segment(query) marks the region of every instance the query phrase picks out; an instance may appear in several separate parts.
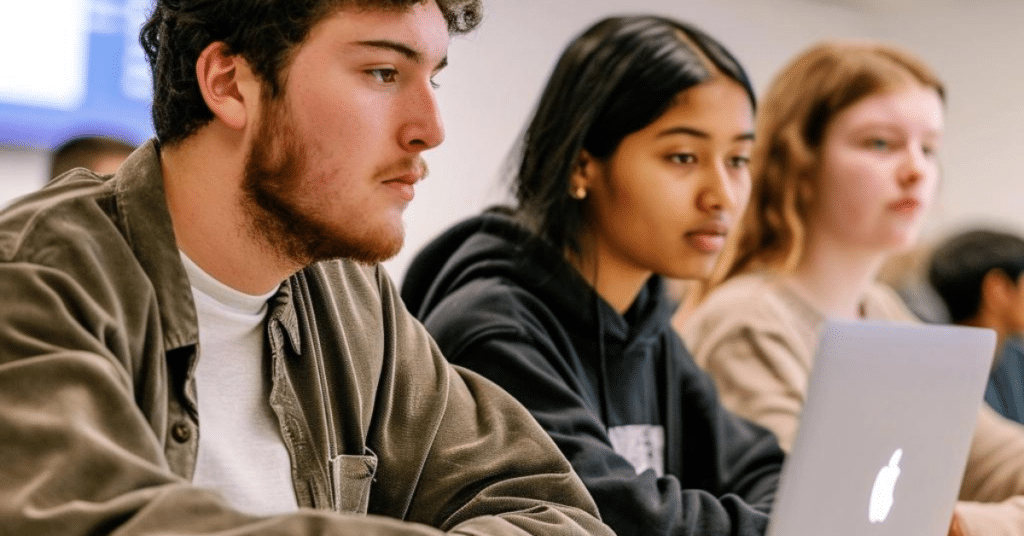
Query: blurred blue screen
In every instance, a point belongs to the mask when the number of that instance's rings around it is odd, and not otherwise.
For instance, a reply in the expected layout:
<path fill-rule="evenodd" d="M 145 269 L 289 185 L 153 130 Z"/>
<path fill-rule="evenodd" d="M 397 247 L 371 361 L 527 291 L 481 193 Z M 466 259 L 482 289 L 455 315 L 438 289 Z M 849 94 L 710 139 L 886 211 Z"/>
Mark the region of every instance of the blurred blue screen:
<path fill-rule="evenodd" d="M 137 144 L 152 136 L 153 130 L 150 116 L 151 90 L 150 72 L 138 40 L 139 30 L 151 9 L 152 0 L 21 0 L 0 8 L 0 74 L 0 145 L 51 149 L 71 138 L 84 135 L 103 135 L 115 137 Z"/>

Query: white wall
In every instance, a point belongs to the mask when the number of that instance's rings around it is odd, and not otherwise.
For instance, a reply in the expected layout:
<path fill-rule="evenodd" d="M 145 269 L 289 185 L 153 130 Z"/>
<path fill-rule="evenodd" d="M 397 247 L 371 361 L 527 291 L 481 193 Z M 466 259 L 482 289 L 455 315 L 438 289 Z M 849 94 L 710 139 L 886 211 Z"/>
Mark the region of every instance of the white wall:
<path fill-rule="evenodd" d="M 444 228 L 494 202 L 505 201 L 506 185 L 498 178 L 507 153 L 516 139 L 559 52 L 574 35 L 603 15 L 628 12 L 656 12 L 692 21 L 725 43 L 747 68 L 758 91 L 763 90 L 776 70 L 794 54 L 814 42 L 827 38 L 860 37 L 884 39 L 904 46 L 924 57 L 946 81 L 949 95 L 946 143 L 943 156 L 944 183 L 928 234 L 934 235 L 972 221 L 999 222 L 1024 230 L 1024 185 L 1024 144 L 1017 132 L 1024 124 L 1024 48 L 1017 37 L 1024 19 L 1024 3 L 1014 0 L 988 0 L 961 7 L 955 0 L 590 0 L 575 2 L 550 0 L 486 0 L 486 21 L 472 35 L 456 38 L 450 49 L 450 67 L 437 79 L 448 138 L 441 147 L 426 154 L 432 175 L 417 188 L 417 197 L 407 212 L 407 240 L 405 250 L 386 265 L 398 281 L 415 251 Z M 36 151 L 0 148 L 0 203 L 45 181 L 46 156 Z"/>
<path fill-rule="evenodd" d="M 0 206 L 4 205 L 12 199 L 37 189 L 43 185 L 48 177 L 50 164 L 48 154 L 44 151 L 34 149 L 7 147 L 0 146 Z"/>

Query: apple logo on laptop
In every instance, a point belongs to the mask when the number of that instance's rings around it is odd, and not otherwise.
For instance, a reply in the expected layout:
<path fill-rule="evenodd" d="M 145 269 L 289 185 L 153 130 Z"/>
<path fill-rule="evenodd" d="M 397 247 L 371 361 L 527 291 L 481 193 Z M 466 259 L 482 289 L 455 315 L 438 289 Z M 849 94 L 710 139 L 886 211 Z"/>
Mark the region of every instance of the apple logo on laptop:
<path fill-rule="evenodd" d="M 869 506 L 869 522 L 874 523 L 881 523 L 885 521 L 893 504 L 895 484 L 902 470 L 898 467 L 904 451 L 898 447 L 892 455 L 888 465 L 881 468 L 877 475 L 872 489 Z"/>

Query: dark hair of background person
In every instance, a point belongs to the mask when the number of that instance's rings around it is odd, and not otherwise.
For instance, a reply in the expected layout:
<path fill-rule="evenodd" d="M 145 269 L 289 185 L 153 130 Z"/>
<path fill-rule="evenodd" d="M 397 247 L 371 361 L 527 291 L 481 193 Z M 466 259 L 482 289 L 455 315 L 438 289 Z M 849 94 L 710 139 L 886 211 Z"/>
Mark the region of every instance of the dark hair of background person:
<path fill-rule="evenodd" d="M 603 19 L 575 38 L 560 57 L 541 96 L 534 115 L 508 164 L 519 169 L 512 171 L 511 187 L 518 203 L 517 215 L 537 236 L 561 251 L 580 253 L 580 237 L 583 230 L 583 203 L 569 195 L 571 178 L 583 149 L 598 160 L 609 158 L 624 138 L 652 123 L 670 107 L 679 93 L 718 76 L 725 76 L 738 82 L 747 91 L 753 108 L 757 102 L 746 73 L 736 59 L 718 42 L 697 28 L 681 22 L 655 16 L 623 16 Z"/>
<path fill-rule="evenodd" d="M 947 307 L 951 322 L 963 323 L 978 314 L 981 303 L 982 281 L 991 270 L 999 270 L 1016 284 L 1024 268 L 1024 239 L 1014 234 L 993 230 L 977 229 L 958 234 L 941 243 L 934 251 L 928 269 L 928 280 Z"/>
<path fill-rule="evenodd" d="M 201 95 L 195 69 L 200 53 L 211 43 L 224 42 L 231 54 L 243 57 L 262 81 L 264 95 L 276 100 L 283 94 L 285 75 L 294 51 L 318 22 L 345 8 L 401 11 L 428 0 L 158 0 L 150 17 L 141 30 L 140 41 L 150 64 L 154 88 L 152 114 L 156 135 L 162 144 L 172 145 L 188 137 L 214 118 Z M 482 0 L 436 0 L 452 35 L 471 31 L 482 18 Z"/>
<path fill-rule="evenodd" d="M 52 151 L 50 173 L 50 179 L 54 178 L 72 169 L 80 167 L 95 170 L 98 162 L 106 158 L 118 158 L 122 160 L 134 151 L 136 147 L 132 144 L 118 139 L 101 136 L 84 136 L 70 139 L 59 146 Z"/>

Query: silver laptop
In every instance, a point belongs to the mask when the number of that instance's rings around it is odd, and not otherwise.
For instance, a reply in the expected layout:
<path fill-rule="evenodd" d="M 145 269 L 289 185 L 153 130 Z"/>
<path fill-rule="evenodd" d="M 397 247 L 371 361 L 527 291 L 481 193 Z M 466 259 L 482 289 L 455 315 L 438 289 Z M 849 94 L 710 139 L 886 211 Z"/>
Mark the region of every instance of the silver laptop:
<path fill-rule="evenodd" d="M 835 536 L 854 535 L 945 536 L 949 528 L 994 351 L 995 334 L 987 329 L 917 324 L 827 321 L 823 329 L 798 433 L 783 470 L 769 529 L 770 536 Z"/>

